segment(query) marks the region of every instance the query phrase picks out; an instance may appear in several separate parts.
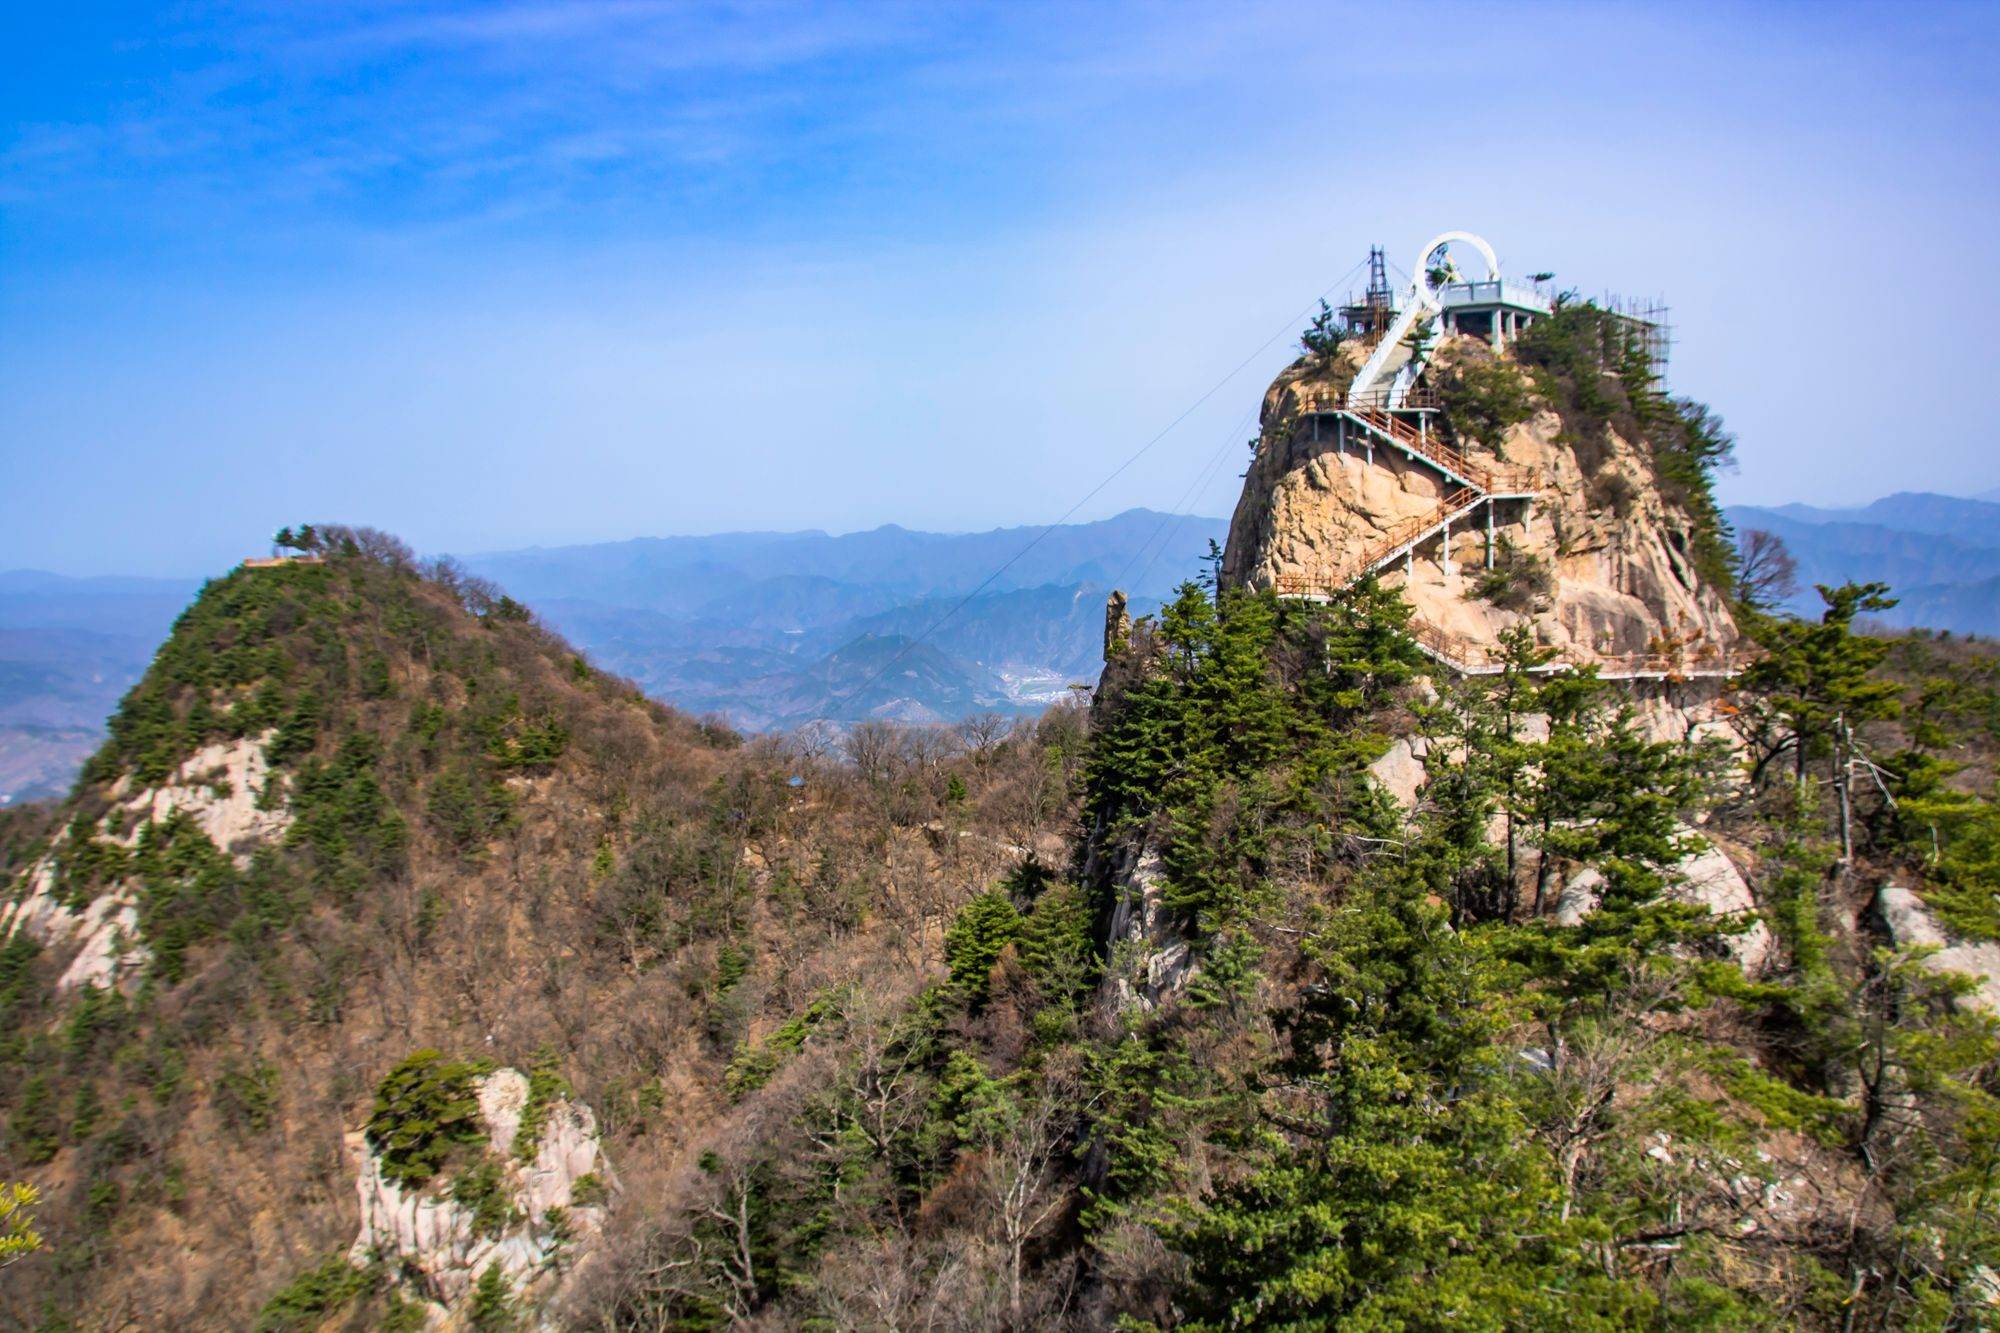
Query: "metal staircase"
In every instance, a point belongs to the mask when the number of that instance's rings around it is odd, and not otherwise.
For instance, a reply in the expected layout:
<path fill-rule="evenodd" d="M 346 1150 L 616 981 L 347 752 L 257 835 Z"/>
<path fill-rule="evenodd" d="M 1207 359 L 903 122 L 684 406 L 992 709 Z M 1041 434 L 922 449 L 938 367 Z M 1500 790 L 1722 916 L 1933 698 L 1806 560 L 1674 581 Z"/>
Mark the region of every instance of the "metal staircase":
<path fill-rule="evenodd" d="M 1326 599 L 1396 559 L 1406 557 L 1434 537 L 1447 537 L 1451 523 L 1497 501 L 1532 499 L 1537 492 L 1534 477 L 1528 470 L 1478 462 L 1431 433 L 1422 414 L 1428 406 L 1403 409 L 1419 413 L 1417 423 L 1391 410 L 1355 403 L 1351 395 L 1307 399 L 1302 405 L 1307 413 L 1337 421 L 1344 441 L 1351 431 L 1370 446 L 1388 446 L 1429 467 L 1454 486 L 1435 510 L 1406 519 L 1388 531 L 1357 558 L 1338 569 L 1280 576 L 1277 589 L 1281 595 Z"/>
<path fill-rule="evenodd" d="M 1371 464 L 1375 447 L 1390 447 L 1434 471 L 1451 487 L 1437 508 L 1395 524 L 1342 566 L 1278 575 L 1275 590 L 1281 596 L 1326 601 L 1366 576 L 1401 558 L 1413 562 L 1416 549 L 1436 537 L 1444 540 L 1441 562 L 1448 565 L 1451 524 L 1487 508 L 1487 565 L 1492 565 L 1494 508 L 1501 501 L 1531 501 L 1539 491 L 1539 478 L 1530 470 L 1476 461 L 1431 432 L 1428 413 L 1437 407 L 1415 384 L 1428 363 L 1431 338 L 1415 336 L 1421 322 L 1439 315 L 1444 305 L 1426 275 L 1411 284 L 1406 302 L 1345 391 L 1301 394 L 1300 413 L 1314 418 L 1316 439 L 1321 421 L 1335 421 L 1343 452 L 1351 441 L 1366 447 Z M 1594 665 L 1605 679 L 1673 679 L 1732 676 L 1742 665 L 1708 648 L 1691 657 L 1685 652 L 1585 659 L 1568 652 L 1538 670 L 1563 671 Z M 1413 623 L 1410 630 L 1424 653 L 1463 675 L 1495 674 L 1504 669 L 1486 645 L 1456 640 L 1434 627 Z M 1500 265 L 1490 246 L 1470 233 L 1448 232 L 1432 239 L 1419 254 L 1417 270 L 1421 276 L 1434 253 L 1448 242 L 1466 242 L 1481 252 L 1495 288 L 1500 284 Z"/>

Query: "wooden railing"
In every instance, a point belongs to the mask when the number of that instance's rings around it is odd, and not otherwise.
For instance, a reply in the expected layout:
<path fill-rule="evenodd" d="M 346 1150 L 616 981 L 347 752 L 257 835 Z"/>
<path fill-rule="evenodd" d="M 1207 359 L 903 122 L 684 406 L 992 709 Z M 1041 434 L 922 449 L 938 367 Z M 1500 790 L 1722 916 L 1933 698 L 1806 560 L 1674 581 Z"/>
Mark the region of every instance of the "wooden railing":
<path fill-rule="evenodd" d="M 1470 459 L 1462 452 L 1426 431 L 1418 428 L 1388 412 L 1371 408 L 1345 408 L 1341 410 L 1349 420 L 1390 440 L 1413 455 L 1425 459 L 1450 476 L 1485 490 L 1490 490 L 1488 470 Z"/>
<path fill-rule="evenodd" d="M 1386 388 L 1356 396 L 1347 390 L 1337 390 L 1324 385 L 1301 385 L 1294 388 L 1299 411 L 1306 413 L 1332 413 L 1349 411 L 1364 407 L 1370 410 L 1386 410 L 1388 393 Z M 1394 410 L 1401 411 L 1436 411 L 1441 409 L 1441 402 L 1434 391 L 1425 386 L 1408 390 Z"/>
<path fill-rule="evenodd" d="M 1395 442 L 1399 446 L 1489 493 L 1530 496 L 1539 490 L 1537 474 L 1531 469 L 1474 462 L 1469 456 L 1426 429 L 1415 426 L 1381 407 L 1351 404 L 1344 395 L 1322 390 L 1300 394 L 1299 403 L 1305 412 L 1343 415 Z M 1434 401 L 1426 393 L 1424 402 Z"/>

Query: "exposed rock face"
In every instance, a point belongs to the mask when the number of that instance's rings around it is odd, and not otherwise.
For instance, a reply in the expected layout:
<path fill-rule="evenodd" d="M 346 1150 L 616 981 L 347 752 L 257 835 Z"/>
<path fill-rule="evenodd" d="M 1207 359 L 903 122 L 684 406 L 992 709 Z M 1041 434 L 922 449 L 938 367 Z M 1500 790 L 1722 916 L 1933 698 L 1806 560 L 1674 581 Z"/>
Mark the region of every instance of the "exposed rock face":
<path fill-rule="evenodd" d="M 1703 839 L 1702 848 L 1676 866 L 1678 881 L 1668 888 L 1665 897 L 1705 907 L 1716 916 L 1742 918 L 1756 912 L 1756 900 L 1742 874 L 1719 847 Z M 1584 868 L 1569 877 L 1557 899 L 1552 918 L 1562 926 L 1577 926 L 1598 908 L 1605 881 L 1595 868 Z M 1775 940 L 1763 920 L 1752 920 L 1747 929 L 1725 938 L 1724 947 L 1745 972 L 1753 975 L 1765 968 Z"/>
<path fill-rule="evenodd" d="M 1117 891 L 1108 937 L 1115 960 L 1123 952 L 1130 965 L 1115 975 L 1114 985 L 1122 1005 L 1152 1008 L 1184 986 L 1195 970 L 1192 950 L 1165 907 L 1161 888 L 1165 870 L 1158 850 L 1142 843 L 1115 877 Z"/>
<path fill-rule="evenodd" d="M 348 1148 L 357 1157 L 361 1226 L 350 1255 L 358 1264 L 378 1255 L 403 1273 L 415 1275 L 417 1294 L 434 1305 L 433 1323 L 465 1299 L 482 1273 L 496 1263 L 517 1294 L 543 1284 L 553 1277 L 556 1263 L 588 1245 L 601 1229 L 605 1211 L 600 1203 L 577 1204 L 576 1182 L 592 1175 L 609 1188 L 615 1181 L 604 1158 L 595 1117 L 588 1107 L 562 1098 L 551 1105 L 531 1161 L 517 1159 L 513 1144 L 529 1099 L 529 1079 L 517 1070 L 505 1067 L 479 1079 L 477 1090 L 491 1157 L 505 1163 L 502 1179 L 509 1220 L 501 1230 L 481 1234 L 473 1209 L 453 1200 L 440 1183 L 408 1191 L 385 1177 L 361 1130 L 347 1136 Z"/>
<path fill-rule="evenodd" d="M 1125 651 L 1129 644 L 1131 632 L 1131 619 L 1128 608 L 1128 599 L 1123 591 L 1114 589 L 1108 596 L 1105 617 L 1103 655 L 1106 661 Z"/>
<path fill-rule="evenodd" d="M 1568 878 L 1559 896 L 1552 916 L 1558 925 L 1572 927 L 1579 925 L 1596 909 L 1601 901 L 1604 883 L 1601 873 L 1595 869 L 1586 867 Z"/>
<path fill-rule="evenodd" d="M 2000 943 L 1955 940 L 1917 894 L 1901 886 L 1886 884 L 1878 889 L 1873 905 L 1874 914 L 1897 949 L 1930 948 L 1938 950 L 1922 960 L 1922 966 L 1938 973 L 1953 973 L 1968 976 L 1977 983 L 1977 988 L 1963 998 L 1964 1003 L 2000 1016 Z"/>
<path fill-rule="evenodd" d="M 1712 843 L 1705 843 L 1705 848 L 1682 862 L 1678 869 L 1683 879 L 1667 891 L 1670 897 L 1704 906 L 1717 916 L 1742 916 L 1756 912 L 1756 901 L 1742 874 L 1724 853 Z M 1761 971 L 1769 958 L 1775 940 L 1765 922 L 1755 919 L 1746 931 L 1727 937 L 1726 948 L 1747 974 Z"/>
<path fill-rule="evenodd" d="M 1424 759 L 1428 751 L 1428 743 L 1423 737 L 1399 736 L 1391 742 L 1387 750 L 1369 766 L 1368 771 L 1379 786 L 1405 810 L 1412 809 L 1427 777 Z"/>
<path fill-rule="evenodd" d="M 56 984 L 60 993 L 86 986 L 109 987 L 136 976 L 150 954 L 139 941 L 137 904 L 123 886 L 98 896 L 80 909 L 71 907 L 57 896 L 56 863 L 51 855 L 36 863 L 28 873 L 28 893 L 21 901 L 0 907 L 0 941 L 10 937 L 17 930 L 25 931 L 46 949 L 75 948 L 76 952 Z M 59 842 L 67 837 L 67 830 L 57 836 Z"/>
<path fill-rule="evenodd" d="M 1540 641 L 1577 660 L 1606 660 L 1669 652 L 1690 662 L 1719 659 L 1734 648 L 1739 637 L 1725 600 L 1700 580 L 1689 557 L 1689 521 L 1662 501 L 1650 456 L 1642 443 L 1611 436 L 1601 462 L 1587 473 L 1556 412 L 1545 408 L 1509 431 L 1500 446 L 1506 466 L 1526 475 L 1538 493 L 1532 501 L 1501 501 L 1494 507 L 1495 535 L 1543 562 L 1556 581 L 1544 605 L 1530 612 L 1503 609 L 1471 595 L 1486 553 L 1486 515 L 1480 509 L 1453 527 L 1448 558 L 1438 539 L 1418 548 L 1413 575 L 1402 560 L 1381 571 L 1384 584 L 1401 587 L 1423 625 L 1478 652 L 1496 651 L 1502 629 L 1532 618 Z M 1348 425 L 1344 446 L 1332 419 L 1302 416 L 1306 403 L 1334 400 L 1328 387 L 1344 378 L 1301 363 L 1283 372 L 1267 393 L 1262 414 L 1263 438 L 1235 510 L 1222 570 L 1224 581 L 1254 587 L 1276 586 L 1285 575 L 1323 581 L 1347 570 L 1398 526 L 1431 515 L 1458 485 L 1435 468 Z M 1446 338 L 1440 359 L 1462 352 L 1466 340 Z"/>
<path fill-rule="evenodd" d="M 273 733 L 207 745 L 184 761 L 166 786 L 140 791 L 121 802 L 121 808 L 140 817 L 130 831 L 118 840 L 129 846 L 135 844 L 143 822 L 163 822 L 177 811 L 188 816 L 219 849 L 234 854 L 240 864 L 248 864 L 248 850 L 255 842 L 278 839 L 291 824 L 291 815 L 281 804 L 269 809 L 258 808 L 271 772 L 263 750 Z M 114 797 L 124 797 L 127 784 L 123 779 L 114 789 Z"/>
<path fill-rule="evenodd" d="M 131 792 L 129 777 L 112 788 L 117 805 L 96 824 L 92 834 L 126 847 L 136 846 L 146 825 L 184 814 L 221 849 L 246 866 L 256 845 L 282 837 L 293 818 L 282 802 L 263 801 L 270 770 L 262 749 L 269 735 L 207 745 L 183 762 L 165 785 Z M 28 871 L 26 896 L 0 909 L 0 940 L 24 929 L 45 948 L 77 950 L 58 982 L 59 992 L 86 986 L 130 986 L 151 956 L 139 936 L 138 904 L 131 884 L 115 884 L 79 908 L 58 896 L 56 854 L 71 836 L 67 827 L 54 838 L 54 848 Z"/>

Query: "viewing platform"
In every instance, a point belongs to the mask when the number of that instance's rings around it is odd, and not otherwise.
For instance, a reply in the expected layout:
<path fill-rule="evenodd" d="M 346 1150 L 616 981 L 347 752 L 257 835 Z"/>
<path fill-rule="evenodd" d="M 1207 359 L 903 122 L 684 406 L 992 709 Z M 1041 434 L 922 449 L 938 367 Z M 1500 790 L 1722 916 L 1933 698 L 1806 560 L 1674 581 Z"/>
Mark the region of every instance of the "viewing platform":
<path fill-rule="evenodd" d="M 1488 280 L 1447 283 L 1437 290 L 1438 320 L 1444 332 L 1485 338 L 1496 350 L 1503 350 L 1508 340 L 1552 312 L 1553 306 L 1536 288 L 1497 278 Z"/>

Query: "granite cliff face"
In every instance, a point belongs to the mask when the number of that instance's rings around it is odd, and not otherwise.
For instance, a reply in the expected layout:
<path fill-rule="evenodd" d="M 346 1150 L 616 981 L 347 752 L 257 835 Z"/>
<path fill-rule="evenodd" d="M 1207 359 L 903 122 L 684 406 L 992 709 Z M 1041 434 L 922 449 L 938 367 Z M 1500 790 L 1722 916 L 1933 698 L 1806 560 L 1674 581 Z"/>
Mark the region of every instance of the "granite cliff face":
<path fill-rule="evenodd" d="M 517 1069 L 501 1068 L 476 1080 L 479 1115 L 489 1161 L 505 1164 L 497 1177 L 500 1205 L 488 1207 L 492 1222 L 442 1184 L 424 1190 L 399 1186 L 360 1131 L 347 1136 L 347 1148 L 361 1164 L 356 1184 L 361 1222 L 349 1259 L 359 1266 L 382 1259 L 434 1323 L 446 1324 L 468 1313 L 461 1307 L 483 1273 L 496 1265 L 510 1292 L 547 1292 L 562 1280 L 562 1261 L 575 1261 L 600 1232 L 614 1176 L 605 1160 L 596 1119 L 590 1108 L 561 1096 L 539 1111 L 540 1131 L 524 1144 L 519 1131 L 531 1102 L 531 1080 Z"/>
<path fill-rule="evenodd" d="M 1489 441 L 1460 440 L 1465 456 L 1502 472 L 1533 498 L 1496 500 L 1490 507 L 1493 564 L 1516 571 L 1511 595 L 1488 577 L 1488 505 L 1479 504 L 1442 532 L 1380 568 L 1383 583 L 1402 589 L 1420 624 L 1449 642 L 1455 656 L 1478 662 L 1497 650 L 1500 632 L 1525 620 L 1568 661 L 1601 663 L 1609 674 L 1631 659 L 1668 657 L 1691 671 L 1726 660 L 1738 647 L 1738 634 L 1724 597 L 1700 577 L 1694 556 L 1694 521 L 1668 503 L 1646 439 L 1629 436 L 1613 421 L 1586 447 L 1582 434 L 1505 354 L 1496 356 L 1475 338 L 1447 337 L 1432 360 L 1432 373 L 1449 374 L 1461 364 L 1516 376 L 1527 414 Z M 1423 526 L 1462 486 L 1440 468 L 1355 425 L 1311 410 L 1337 403 L 1361 350 L 1350 344 L 1324 363 L 1305 357 L 1280 375 L 1265 394 L 1258 449 L 1233 516 L 1223 568 L 1224 581 L 1254 587 L 1339 584 L 1401 531 Z M 1442 424 L 1435 413 L 1425 430 L 1434 437 Z"/>
<path fill-rule="evenodd" d="M 56 984 L 59 992 L 112 985 L 128 992 L 135 990 L 151 952 L 142 940 L 139 899 L 131 877 L 78 890 L 65 883 L 64 861 L 88 852 L 87 844 L 101 841 L 117 857 L 137 851 L 150 830 L 166 829 L 177 819 L 185 819 L 209 842 L 231 855 L 238 868 L 248 867 L 255 848 L 279 843 L 293 820 L 282 798 L 282 787 L 266 792 L 271 770 L 263 748 L 272 738 L 269 732 L 253 738 L 237 738 L 200 747 L 157 786 L 138 786 L 127 774 L 111 788 L 109 812 L 93 820 L 85 819 L 59 830 L 27 876 L 27 893 L 14 903 L 0 903 L 0 943 L 19 931 L 68 961 Z"/>

